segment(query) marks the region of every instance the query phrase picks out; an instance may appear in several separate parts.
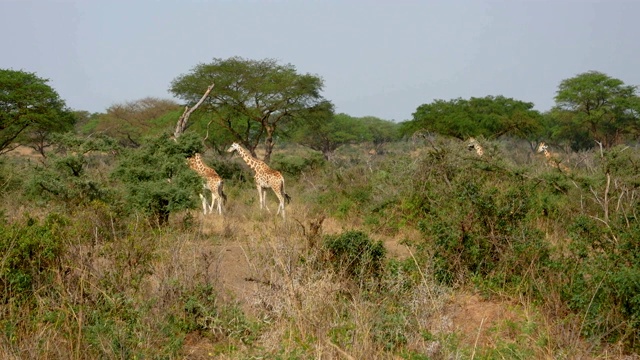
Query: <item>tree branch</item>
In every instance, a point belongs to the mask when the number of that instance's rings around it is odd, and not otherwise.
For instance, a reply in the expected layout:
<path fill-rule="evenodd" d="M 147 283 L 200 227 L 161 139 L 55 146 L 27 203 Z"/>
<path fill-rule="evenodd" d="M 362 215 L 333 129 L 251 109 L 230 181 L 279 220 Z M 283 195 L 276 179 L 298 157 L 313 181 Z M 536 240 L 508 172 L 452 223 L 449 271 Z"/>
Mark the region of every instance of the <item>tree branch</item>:
<path fill-rule="evenodd" d="M 191 114 L 202 104 L 213 88 L 215 84 L 213 82 L 207 89 L 201 98 L 191 109 L 187 106 L 185 106 L 185 111 L 180 117 L 177 123 L 176 128 L 174 132 L 174 138 L 176 139 L 183 134 L 186 129 L 188 120 Z"/>

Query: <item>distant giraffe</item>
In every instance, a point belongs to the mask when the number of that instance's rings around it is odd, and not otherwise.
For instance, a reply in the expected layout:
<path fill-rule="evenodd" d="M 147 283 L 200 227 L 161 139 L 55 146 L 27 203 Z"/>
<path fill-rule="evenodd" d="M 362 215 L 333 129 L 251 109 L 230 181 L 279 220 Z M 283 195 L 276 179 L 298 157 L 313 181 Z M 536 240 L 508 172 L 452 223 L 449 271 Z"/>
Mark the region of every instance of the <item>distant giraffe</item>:
<path fill-rule="evenodd" d="M 570 171 L 568 167 L 563 164 L 552 154 L 548 150 L 548 146 L 543 142 L 541 142 L 538 147 L 537 150 L 538 153 L 542 152 L 544 155 L 549 166 L 556 168 L 564 172 L 568 172 Z"/>
<path fill-rule="evenodd" d="M 222 214 L 222 203 L 226 201 L 226 196 L 223 191 L 223 180 L 214 169 L 207 166 L 202 159 L 201 154 L 197 153 L 194 156 L 187 159 L 189 167 L 198 173 L 205 181 L 203 187 L 211 191 L 211 204 L 208 206 L 206 197 L 201 192 L 200 196 L 202 203 L 204 214 L 207 215 L 207 209 L 209 213 L 213 213 L 213 208 L 217 203 L 217 207 L 219 214 Z"/>
<path fill-rule="evenodd" d="M 237 143 L 233 143 L 227 152 L 232 152 L 237 151 L 250 168 L 254 170 L 254 176 L 260 200 L 260 209 L 265 208 L 270 212 L 266 204 L 266 189 L 271 188 L 278 198 L 279 202 L 278 210 L 276 215 L 282 211 L 282 216 L 285 220 L 285 201 L 290 203 L 290 197 L 285 191 L 284 177 L 282 175 L 279 171 L 272 169 L 264 162 L 255 158 L 245 149 Z"/>
<path fill-rule="evenodd" d="M 467 142 L 467 149 L 470 151 L 474 149 L 475 149 L 477 155 L 481 157 L 484 153 L 484 151 L 482 147 L 478 141 L 474 138 L 470 137 Z"/>

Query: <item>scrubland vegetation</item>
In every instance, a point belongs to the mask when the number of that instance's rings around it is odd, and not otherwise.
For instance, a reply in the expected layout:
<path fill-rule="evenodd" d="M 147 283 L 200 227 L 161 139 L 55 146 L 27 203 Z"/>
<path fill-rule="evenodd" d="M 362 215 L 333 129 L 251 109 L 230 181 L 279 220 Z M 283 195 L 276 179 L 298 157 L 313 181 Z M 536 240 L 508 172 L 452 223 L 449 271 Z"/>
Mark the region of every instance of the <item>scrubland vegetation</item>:
<path fill-rule="evenodd" d="M 500 96 L 436 101 L 418 106 L 411 119 L 399 124 L 370 116 L 360 118 L 335 113 L 333 104 L 321 96 L 323 79 L 269 59 L 258 61 L 235 57 L 200 65 L 173 80 L 170 91 L 189 106 L 185 109 L 175 101 L 150 98 L 111 106 L 104 114 L 69 110 L 46 80 L 26 71 L 0 70 L 0 359 L 637 359 L 640 348 L 640 149 L 638 145 L 640 102 L 636 88 L 594 70 L 560 82 L 554 109 L 542 114 L 531 103 Z M 234 141 L 283 175 L 291 203 L 286 206 L 286 219 L 276 215 L 275 195 L 267 193 L 270 211 L 261 211 L 252 172 L 242 159 L 225 151 Z M 197 152 L 224 179 L 225 213 L 203 215 L 199 197 L 204 180 L 187 166 L 186 159 Z"/>
<path fill-rule="evenodd" d="M 639 350 L 640 282 L 638 200 L 640 148 L 625 145 L 602 151 L 557 153 L 572 170 L 566 174 L 551 166 L 525 142 L 506 138 L 499 141 L 481 141 L 486 153 L 480 158 L 459 140 L 438 135 L 386 144 L 382 155 L 370 155 L 365 145 L 342 146 L 329 162 L 321 154 L 290 144 L 273 153 L 272 167 L 282 170 L 292 202 L 287 208 L 288 220 L 258 209 L 258 198 L 250 172 L 238 159 L 208 151 L 204 158 L 223 175 L 228 199 L 224 216 L 203 215 L 196 204 L 198 184 L 189 186 L 184 199 L 176 197 L 177 206 L 162 226 L 136 205 L 121 164 L 140 156 L 150 161 L 152 152 L 170 154 L 182 145 L 157 140 L 130 152 L 52 152 L 45 161 L 40 156 L 10 155 L 0 158 L 2 202 L 0 280 L 2 308 L 0 343 L 1 358 L 78 359 L 113 358 L 269 358 L 273 359 L 332 358 L 428 359 L 561 358 L 617 359 Z M 171 183 L 190 184 L 188 175 Z M 275 197 L 270 192 L 268 204 L 275 210 Z"/>

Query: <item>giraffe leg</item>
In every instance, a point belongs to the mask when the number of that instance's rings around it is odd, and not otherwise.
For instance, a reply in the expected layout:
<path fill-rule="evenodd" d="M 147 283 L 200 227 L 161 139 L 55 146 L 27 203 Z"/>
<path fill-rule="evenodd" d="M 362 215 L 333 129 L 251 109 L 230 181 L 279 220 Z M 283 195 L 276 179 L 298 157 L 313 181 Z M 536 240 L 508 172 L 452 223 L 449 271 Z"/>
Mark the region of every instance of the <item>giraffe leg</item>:
<path fill-rule="evenodd" d="M 284 221 L 285 218 L 285 214 L 284 201 L 284 197 L 279 193 L 275 192 L 276 195 L 279 201 L 278 210 L 276 214 L 277 216 L 282 210 L 282 215 Z"/>
<path fill-rule="evenodd" d="M 207 200 L 204 196 L 203 194 L 199 194 L 200 197 L 202 202 L 204 216 L 205 215 L 207 214 Z"/>
<path fill-rule="evenodd" d="M 216 198 L 217 200 L 217 206 L 218 212 L 221 216 L 222 214 L 222 183 L 220 183 L 217 188 Z"/>
<path fill-rule="evenodd" d="M 257 189 L 259 197 L 259 204 L 261 210 L 263 207 L 262 190 L 260 186 L 258 185 L 257 184 Z"/>
<path fill-rule="evenodd" d="M 214 192 L 212 190 L 211 195 L 211 205 L 209 205 L 209 214 L 213 214 L 213 207 L 216 203 L 216 196 Z"/>
<path fill-rule="evenodd" d="M 262 199 L 264 206 L 264 207 L 270 214 L 270 209 L 268 207 L 266 202 L 267 194 L 267 189 L 265 188 L 263 188 L 261 189 L 262 193 Z"/>

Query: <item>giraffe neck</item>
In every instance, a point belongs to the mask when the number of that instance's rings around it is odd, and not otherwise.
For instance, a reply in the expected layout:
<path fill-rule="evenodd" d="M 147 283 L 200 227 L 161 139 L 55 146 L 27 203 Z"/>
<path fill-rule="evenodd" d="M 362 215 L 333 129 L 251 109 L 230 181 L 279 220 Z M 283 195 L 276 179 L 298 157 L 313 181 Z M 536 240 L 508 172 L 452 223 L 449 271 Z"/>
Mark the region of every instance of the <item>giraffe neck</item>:
<path fill-rule="evenodd" d="M 201 174 L 203 174 L 202 173 L 204 169 L 202 160 L 199 153 L 195 153 L 193 157 L 189 159 L 189 165 L 192 169 Z"/>
<path fill-rule="evenodd" d="M 248 151 L 243 148 L 239 146 L 238 146 L 237 150 L 240 155 L 250 168 L 251 168 L 255 171 L 258 172 L 260 168 L 263 163 L 249 154 Z"/>

